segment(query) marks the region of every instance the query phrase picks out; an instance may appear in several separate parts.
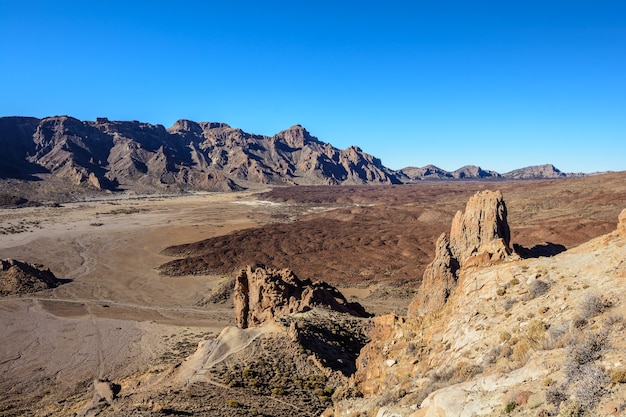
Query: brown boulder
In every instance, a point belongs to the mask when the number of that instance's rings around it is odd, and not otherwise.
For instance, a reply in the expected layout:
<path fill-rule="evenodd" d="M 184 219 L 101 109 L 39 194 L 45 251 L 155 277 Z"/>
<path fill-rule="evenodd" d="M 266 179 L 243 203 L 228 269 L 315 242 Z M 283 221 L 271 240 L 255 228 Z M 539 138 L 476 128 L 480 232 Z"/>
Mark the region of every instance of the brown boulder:
<path fill-rule="evenodd" d="M 425 270 L 420 290 L 411 302 L 408 309 L 409 314 L 434 310 L 444 305 L 457 283 L 459 272 L 462 268 L 484 265 L 503 260 L 511 254 L 510 243 L 510 231 L 507 221 L 507 209 L 500 191 L 495 192 L 486 190 L 477 193 L 469 199 L 464 212 L 457 212 L 453 220 L 449 240 L 445 233 L 440 236 L 437 242 L 435 257 Z"/>
<path fill-rule="evenodd" d="M 348 313 L 355 316 L 366 317 L 367 313 L 360 304 L 348 302 L 342 294 L 335 288 L 323 282 L 313 282 L 309 280 L 301 280 L 289 269 L 274 269 L 248 266 L 239 273 L 235 280 L 234 301 L 237 326 L 241 328 L 254 327 L 277 317 L 305 311 L 314 306 L 323 306 L 336 311 Z"/>

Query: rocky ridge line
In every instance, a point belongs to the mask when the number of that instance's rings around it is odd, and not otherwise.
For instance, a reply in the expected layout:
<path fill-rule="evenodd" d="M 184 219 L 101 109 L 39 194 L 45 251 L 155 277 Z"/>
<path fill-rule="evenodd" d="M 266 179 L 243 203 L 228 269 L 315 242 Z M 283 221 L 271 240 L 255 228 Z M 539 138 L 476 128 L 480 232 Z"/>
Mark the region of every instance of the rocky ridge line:
<path fill-rule="evenodd" d="M 223 123 L 179 120 L 170 128 L 137 121 L 112 121 L 101 117 L 94 121 L 83 121 L 67 116 L 56 116 L 41 119 L 25 117 L 0 117 L 0 147 L 5 151 L 0 154 L 0 179 L 41 180 L 52 183 L 50 177 L 63 180 L 66 188 L 80 187 L 91 191 L 175 192 L 189 190 L 220 191 L 235 191 L 261 184 L 282 185 L 343 185 L 412 183 L 432 179 L 498 179 L 561 178 L 584 175 L 563 173 L 551 165 L 523 168 L 504 175 L 469 164 L 451 173 L 431 165 L 421 168 L 409 167 L 396 171 L 385 167 L 379 159 L 354 146 L 341 150 L 316 138 L 299 124 L 271 136 L 248 133 Z M 55 182 L 55 187 L 61 187 L 62 182 Z"/>

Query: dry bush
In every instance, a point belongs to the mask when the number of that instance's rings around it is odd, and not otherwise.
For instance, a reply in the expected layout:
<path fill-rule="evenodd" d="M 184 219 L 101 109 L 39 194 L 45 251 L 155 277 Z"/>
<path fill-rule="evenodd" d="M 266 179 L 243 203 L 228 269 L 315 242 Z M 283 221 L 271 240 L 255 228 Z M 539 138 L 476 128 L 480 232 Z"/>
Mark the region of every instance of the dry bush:
<path fill-rule="evenodd" d="M 512 357 L 515 361 L 522 363 L 526 363 L 530 357 L 531 351 L 531 347 L 532 349 L 531 343 L 528 339 L 524 338 L 519 341 L 513 348 Z"/>
<path fill-rule="evenodd" d="M 516 302 L 516 300 L 511 298 L 508 298 L 504 300 L 503 305 L 504 310 L 507 311 L 511 309 L 512 307 Z"/>
<path fill-rule="evenodd" d="M 543 339 L 541 343 L 541 348 L 544 350 L 550 350 L 563 347 L 568 344 L 565 336 L 569 334 L 568 332 L 569 330 L 567 325 L 561 324 L 554 324 L 549 326 Z"/>
<path fill-rule="evenodd" d="M 608 326 L 613 326 L 613 325 L 623 321 L 623 315 L 621 314 L 613 314 L 606 318 L 605 324 Z"/>
<path fill-rule="evenodd" d="M 470 364 L 466 362 L 461 362 L 457 364 L 453 379 L 461 382 L 466 381 L 470 379 L 474 376 L 482 372 L 482 368 L 479 366 L 474 364 Z"/>
<path fill-rule="evenodd" d="M 582 415 L 584 411 L 580 404 L 576 401 L 572 400 L 567 400 L 560 403 L 559 410 L 559 417 L 577 417 Z"/>
<path fill-rule="evenodd" d="M 603 298 L 594 292 L 589 292 L 583 299 L 580 305 L 580 317 L 585 320 L 589 320 L 589 319 L 598 315 L 605 311 L 607 308 L 611 306 L 610 302 L 603 300 Z"/>
<path fill-rule="evenodd" d="M 527 338 L 531 341 L 534 346 L 538 346 L 545 337 L 548 327 L 544 321 L 536 319 L 533 320 L 527 325 L 526 330 Z"/>
<path fill-rule="evenodd" d="M 508 332 L 501 332 L 499 336 L 499 340 L 502 344 L 503 343 L 511 339 L 511 334 Z"/>
<path fill-rule="evenodd" d="M 565 381 L 561 386 L 547 390 L 546 397 L 548 402 L 559 407 L 559 415 L 578 416 L 585 411 L 589 411 L 595 408 L 602 397 L 607 391 L 606 386 L 610 380 L 609 376 L 603 368 L 594 362 L 601 358 L 601 353 L 607 345 L 608 336 L 607 332 L 587 332 L 572 336 L 571 345 L 568 352 L 569 359 L 564 364 Z"/>
<path fill-rule="evenodd" d="M 538 279 L 537 279 L 531 283 L 529 287 L 529 292 L 533 299 L 534 298 L 538 297 L 544 294 L 549 290 L 550 286 L 548 283 L 542 280 Z"/>
<path fill-rule="evenodd" d="M 626 369 L 614 369 L 609 372 L 611 382 L 614 383 L 626 383 Z"/>
<path fill-rule="evenodd" d="M 587 332 L 582 334 L 582 340 L 576 341 L 578 340 L 573 341 L 573 345 L 570 349 L 570 358 L 576 363 L 580 365 L 595 361 L 601 357 L 601 352 L 607 347 L 608 341 L 608 333 L 605 331 L 599 331 L 597 332 Z"/>
<path fill-rule="evenodd" d="M 581 406 L 587 410 L 591 410 L 596 407 L 602 397 L 607 391 L 606 386 L 610 380 L 608 375 L 602 367 L 593 363 L 588 363 L 578 367 L 576 379 L 573 385 L 573 396 L 578 399 Z"/>
<path fill-rule="evenodd" d="M 566 391 L 567 387 L 564 385 L 560 385 L 558 386 L 554 386 L 550 388 L 546 391 L 546 399 L 547 403 L 552 405 L 557 409 L 561 403 L 567 400 L 568 396 L 567 397 Z"/>

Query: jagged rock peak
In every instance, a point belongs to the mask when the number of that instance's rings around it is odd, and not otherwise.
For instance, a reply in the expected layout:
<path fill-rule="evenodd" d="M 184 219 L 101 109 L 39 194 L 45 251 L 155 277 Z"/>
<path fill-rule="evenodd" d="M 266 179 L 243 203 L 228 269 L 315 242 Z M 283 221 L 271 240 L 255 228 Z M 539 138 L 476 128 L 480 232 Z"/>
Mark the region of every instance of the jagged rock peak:
<path fill-rule="evenodd" d="M 445 233 L 440 236 L 436 245 L 435 259 L 428 265 L 424 273 L 421 286 L 419 291 L 411 302 L 408 310 L 409 314 L 434 310 L 444 305 L 456 286 L 461 269 L 471 266 L 485 265 L 502 260 L 511 255 L 510 242 L 510 231 L 507 220 L 507 212 L 504 200 L 500 191 L 490 191 L 486 190 L 477 193 L 469 199 L 464 212 L 457 212 L 452 222 L 449 240 Z"/>
<path fill-rule="evenodd" d="M 14 295 L 34 292 L 56 287 L 61 283 L 49 269 L 41 269 L 34 265 L 9 258 L 0 261 L 0 295 Z"/>
<path fill-rule="evenodd" d="M 190 120 L 184 119 L 179 119 L 169 128 L 167 129 L 169 133 L 174 133 L 183 131 L 201 134 L 202 129 L 199 123 Z"/>
<path fill-rule="evenodd" d="M 167 129 L 169 133 L 189 132 L 201 135 L 204 129 L 225 129 L 231 128 L 228 124 L 224 123 L 216 122 L 197 122 L 185 119 L 179 119 L 169 128 Z"/>
<path fill-rule="evenodd" d="M 298 124 L 293 126 L 286 130 L 284 130 L 275 135 L 274 138 L 284 140 L 290 147 L 295 148 L 300 148 L 304 147 L 307 143 L 314 142 L 319 142 L 318 139 L 310 135 L 310 133 L 301 125 Z"/>
<path fill-rule="evenodd" d="M 492 191 L 486 190 L 477 193 L 469 199 L 464 213 L 458 211 L 453 219 L 450 234 L 450 244 L 453 255 L 461 265 L 465 263 L 470 256 L 474 256 L 486 250 L 493 254 L 510 255 L 510 231 L 507 220 L 507 210 L 501 191 Z"/>
<path fill-rule="evenodd" d="M 355 316 L 364 317 L 368 315 L 359 303 L 349 303 L 343 295 L 335 288 L 323 282 L 313 282 L 309 280 L 300 280 L 290 269 L 273 269 L 260 266 L 248 266 L 236 276 L 233 296 L 234 302 L 237 326 L 241 328 L 254 327 L 278 317 L 308 310 L 314 306 L 323 306 L 336 311 L 348 313 Z"/>

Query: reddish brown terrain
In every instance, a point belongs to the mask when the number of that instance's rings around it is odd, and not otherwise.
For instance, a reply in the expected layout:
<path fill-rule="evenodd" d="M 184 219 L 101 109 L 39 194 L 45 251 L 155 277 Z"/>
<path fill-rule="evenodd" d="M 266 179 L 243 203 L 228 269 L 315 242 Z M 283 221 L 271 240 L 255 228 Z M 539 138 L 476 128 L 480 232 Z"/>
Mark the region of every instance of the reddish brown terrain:
<path fill-rule="evenodd" d="M 332 284 L 364 286 L 374 283 L 408 284 L 418 281 L 434 253 L 434 243 L 439 235 L 448 229 L 453 216 L 477 190 L 500 189 L 506 201 L 511 227 L 511 240 L 523 256 L 554 254 L 612 230 L 616 219 L 626 200 L 626 172 L 565 180 L 469 182 L 425 182 L 413 185 L 371 186 L 319 186 L 276 188 L 258 197 L 270 201 L 312 207 L 334 208 L 306 215 L 294 223 L 287 218 L 274 217 L 276 222 L 251 229 L 247 229 L 197 242 L 168 248 L 163 253 L 182 258 L 162 265 L 161 272 L 170 275 L 204 274 L 211 273 L 227 274 L 247 264 L 258 263 L 277 268 L 288 266 L 299 276 L 325 280 Z"/>

